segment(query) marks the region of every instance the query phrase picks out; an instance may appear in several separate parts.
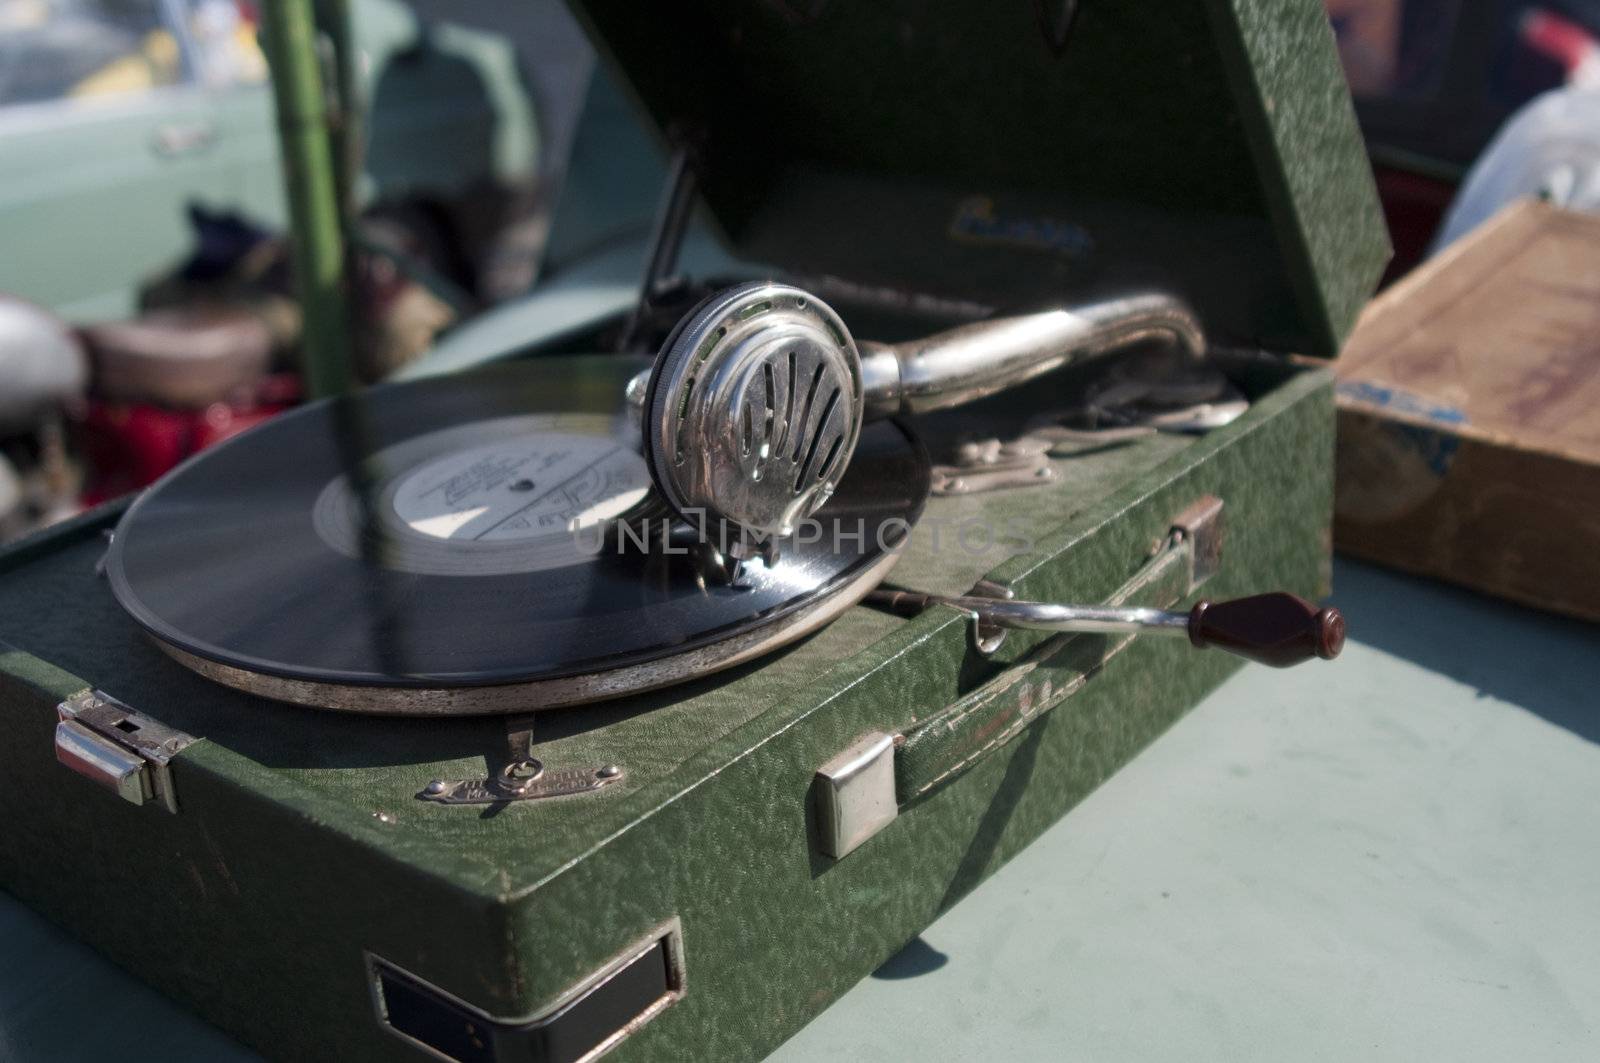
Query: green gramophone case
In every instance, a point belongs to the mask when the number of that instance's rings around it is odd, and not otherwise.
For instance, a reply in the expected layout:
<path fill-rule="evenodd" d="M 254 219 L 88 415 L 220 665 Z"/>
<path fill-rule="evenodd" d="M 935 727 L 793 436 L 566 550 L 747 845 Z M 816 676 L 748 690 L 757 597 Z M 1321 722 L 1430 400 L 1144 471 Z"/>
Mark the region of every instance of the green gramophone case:
<path fill-rule="evenodd" d="M 935 607 L 910 617 L 859 604 L 795 646 L 674 688 L 538 714 L 533 749 L 554 777 L 608 782 L 552 799 L 459 806 L 418 799 L 431 780 L 480 780 L 506 757 L 502 717 L 392 718 L 338 714 L 261 699 L 205 680 L 158 651 L 124 613 L 97 572 L 115 504 L 0 553 L 0 760 L 9 784 L 0 884 L 134 973 L 265 1053 L 288 1058 L 514 1060 L 756 1058 L 781 1043 L 1082 799 L 1233 670 L 1237 659 L 1170 639 L 1015 632 L 986 657 L 963 613 Z M 693 168 L 707 212 L 735 255 L 805 285 L 819 283 L 858 336 L 894 327 L 888 306 L 916 306 L 921 319 L 1082 299 L 1104 290 L 1160 288 L 1190 301 L 1250 411 L 1204 436 L 1152 435 L 1054 461 L 1055 475 L 1036 487 L 932 497 L 923 523 L 1005 527 L 1009 537 L 956 550 L 915 535 L 890 576 L 896 586 L 963 595 L 985 578 L 1031 600 L 1171 604 L 1281 589 L 1315 597 L 1327 588 L 1334 415 L 1329 377 L 1298 356 L 1332 356 L 1379 275 L 1388 250 L 1362 145 L 1318 0 L 829 3 L 824 0 L 695 0 L 667 5 L 586 0 L 577 12 L 664 142 Z M 1004 438 L 1086 387 L 1089 372 L 1069 372 L 916 426 L 931 443 L 965 432 Z M 638 362 L 554 342 L 531 356 L 575 394 L 619 393 Z M 518 386 L 517 360 L 483 370 Z"/>

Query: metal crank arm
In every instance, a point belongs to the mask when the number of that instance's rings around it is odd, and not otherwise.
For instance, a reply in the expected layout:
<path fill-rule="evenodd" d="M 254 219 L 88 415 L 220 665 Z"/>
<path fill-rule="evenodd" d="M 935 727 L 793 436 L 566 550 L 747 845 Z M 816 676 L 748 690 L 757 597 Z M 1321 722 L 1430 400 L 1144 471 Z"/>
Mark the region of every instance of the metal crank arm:
<path fill-rule="evenodd" d="M 1345 621 L 1337 607 L 1319 607 L 1291 593 L 1274 592 L 1220 602 L 1202 601 L 1186 612 L 1144 607 L 1090 606 L 1017 601 L 976 596 L 943 596 L 892 590 L 876 590 L 868 599 L 897 611 L 937 604 L 955 608 L 984 624 L 997 628 L 1041 630 L 1062 633 L 1153 633 L 1184 636 L 1197 648 L 1215 647 L 1267 666 L 1286 667 L 1314 658 L 1331 660 L 1341 652 L 1345 639 Z"/>

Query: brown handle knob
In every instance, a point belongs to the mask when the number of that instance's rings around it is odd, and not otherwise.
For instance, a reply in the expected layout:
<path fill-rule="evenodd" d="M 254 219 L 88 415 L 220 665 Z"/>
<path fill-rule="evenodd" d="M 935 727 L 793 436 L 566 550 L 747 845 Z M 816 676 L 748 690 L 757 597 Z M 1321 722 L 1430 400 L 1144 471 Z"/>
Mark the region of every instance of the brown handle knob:
<path fill-rule="evenodd" d="M 1315 657 L 1331 661 L 1343 648 L 1346 630 L 1345 620 L 1337 607 L 1320 607 L 1292 594 L 1275 592 L 1221 602 L 1200 601 L 1190 612 L 1188 630 L 1191 641 L 1197 647 L 1213 646 L 1272 667 L 1287 667 Z"/>

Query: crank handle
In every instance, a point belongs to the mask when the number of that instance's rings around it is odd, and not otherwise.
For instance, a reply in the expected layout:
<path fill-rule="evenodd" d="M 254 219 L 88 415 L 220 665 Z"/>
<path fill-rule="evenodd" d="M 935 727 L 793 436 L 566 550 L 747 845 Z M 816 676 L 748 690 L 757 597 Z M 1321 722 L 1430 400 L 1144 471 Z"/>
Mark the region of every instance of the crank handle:
<path fill-rule="evenodd" d="M 1345 620 L 1337 607 L 1320 607 L 1283 591 L 1218 602 L 1202 601 L 1186 612 L 1140 607 L 1083 606 L 1017 601 L 976 596 L 946 597 L 907 592 L 879 590 L 872 599 L 897 610 L 944 603 L 995 627 L 1071 633 L 1157 633 L 1185 636 L 1198 648 L 1215 647 L 1272 667 L 1286 667 L 1314 658 L 1332 660 L 1342 651 L 1346 630 Z"/>

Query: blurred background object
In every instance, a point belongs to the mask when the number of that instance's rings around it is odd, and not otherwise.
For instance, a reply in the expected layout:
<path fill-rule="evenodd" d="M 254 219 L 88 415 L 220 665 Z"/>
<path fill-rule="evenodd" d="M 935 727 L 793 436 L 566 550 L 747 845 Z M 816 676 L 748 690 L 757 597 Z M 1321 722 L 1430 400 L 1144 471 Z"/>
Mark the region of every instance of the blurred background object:
<path fill-rule="evenodd" d="M 0 541 L 70 515 L 78 509 L 78 470 L 67 454 L 64 426 L 65 412 L 80 402 L 90 376 L 82 344 L 65 323 L 43 307 L 9 296 L 0 296 Z"/>
<path fill-rule="evenodd" d="M 0 228 L 7 252 L 0 259 L 0 289 L 41 303 L 74 323 L 126 316 L 136 310 L 139 284 L 189 251 L 191 206 L 236 214 L 270 231 L 282 232 L 287 218 L 267 68 L 256 40 L 256 4 L 233 0 L 0 0 Z M 366 150 L 354 192 L 363 209 L 392 209 L 427 227 L 440 271 L 481 300 L 501 298 L 532 283 L 538 255 L 540 149 L 535 101 L 514 44 L 503 36 L 424 19 L 399 0 L 354 0 L 349 4 Z"/>
<path fill-rule="evenodd" d="M 1593 85 L 1600 71 L 1600 0 L 1325 0 L 1373 162 L 1396 252 L 1387 279 L 1400 277 L 1429 254 L 1466 174 L 1504 123 L 1529 101 L 1548 91 Z M 1471 213 L 1478 221 L 1491 215 L 1501 202 Z"/>
<path fill-rule="evenodd" d="M 1520 110 L 1497 135 L 1479 161 L 1472 167 L 1432 243 L 1434 253 L 1462 238 L 1516 199 L 1534 198 L 1575 211 L 1600 212 L 1600 84 L 1561 88 L 1540 96 Z"/>
<path fill-rule="evenodd" d="M 81 394 L 89 377 L 82 347 L 65 323 L 43 308 L 11 296 L 0 296 L 0 378 L 6 386 L 0 390 L 0 433 L 9 433 L 28 429 L 49 412 Z"/>
<path fill-rule="evenodd" d="M 89 503 L 145 485 L 184 457 L 303 400 L 308 391 L 299 356 L 305 314 L 293 286 L 278 135 L 256 0 L 0 0 L 0 290 L 27 298 L 81 328 L 75 347 L 87 378 L 28 424 L 0 426 L 9 463 L 29 488 L 35 517 L 41 481 Z M 321 74 L 347 153 L 333 152 L 347 218 L 342 227 L 352 375 L 362 381 L 435 372 L 507 356 L 526 347 L 528 335 L 551 336 L 634 299 L 667 163 L 560 0 L 313 0 L 326 47 Z M 1599 203 L 1600 0 L 1326 0 L 1396 245 L 1391 281 L 1520 195 L 1585 209 Z M 736 268 L 700 223 L 692 225 L 683 250 L 684 268 L 708 277 Z M 37 476 L 39 456 L 51 457 L 51 475 Z"/>
<path fill-rule="evenodd" d="M 1600 222 L 1568 211 L 1600 211 L 1600 0 L 1325 0 L 1371 155 L 1396 254 L 1385 280 L 1395 282 L 1368 307 L 1338 362 L 1339 442 L 1335 544 L 1340 551 L 1593 621 L 1600 618 L 1595 562 L 1600 553 L 1600 416 L 1595 413 L 1600 377 Z"/>
<path fill-rule="evenodd" d="M 147 484 L 189 455 L 291 406 L 307 394 L 300 354 L 306 319 L 292 282 L 279 128 L 260 31 L 261 4 L 245 0 L 0 0 L 0 289 L 52 313 L 58 341 L 0 357 L 0 447 L 7 475 L 0 539 Z M 552 54 L 551 66 L 582 82 L 593 58 L 557 0 L 533 3 L 543 16 L 506 18 L 503 5 L 472 5 L 487 29 L 450 20 L 458 4 L 409 5 L 396 0 L 317 0 L 317 55 L 338 166 L 351 362 L 360 381 L 378 380 L 423 354 L 447 327 L 533 285 L 542 253 L 549 200 L 561 169 L 543 149 L 540 111 L 519 44 Z M 576 84 L 553 126 L 571 136 L 582 88 Z M 70 389 L 44 387 L 49 372 L 76 382 Z"/>

